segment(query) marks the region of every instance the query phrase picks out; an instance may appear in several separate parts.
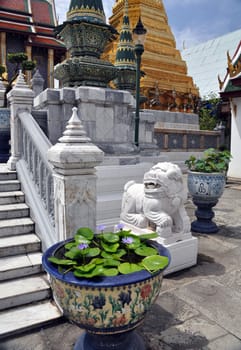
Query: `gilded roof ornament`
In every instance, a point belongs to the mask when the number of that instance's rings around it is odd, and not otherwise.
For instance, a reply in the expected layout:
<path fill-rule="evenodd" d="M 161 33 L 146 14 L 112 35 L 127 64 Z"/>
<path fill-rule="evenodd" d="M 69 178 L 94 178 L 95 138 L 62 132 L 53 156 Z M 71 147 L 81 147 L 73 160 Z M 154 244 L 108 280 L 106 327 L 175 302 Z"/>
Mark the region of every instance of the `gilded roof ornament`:
<path fill-rule="evenodd" d="M 233 65 L 229 52 L 227 52 L 228 68 L 228 72 L 231 78 L 235 77 L 236 76 L 241 73 L 241 62 L 239 59 L 236 64 L 235 62 Z"/>
<path fill-rule="evenodd" d="M 218 75 L 218 79 L 219 85 L 220 90 L 222 90 L 224 83 L 225 82 L 221 80 L 220 75 Z"/>

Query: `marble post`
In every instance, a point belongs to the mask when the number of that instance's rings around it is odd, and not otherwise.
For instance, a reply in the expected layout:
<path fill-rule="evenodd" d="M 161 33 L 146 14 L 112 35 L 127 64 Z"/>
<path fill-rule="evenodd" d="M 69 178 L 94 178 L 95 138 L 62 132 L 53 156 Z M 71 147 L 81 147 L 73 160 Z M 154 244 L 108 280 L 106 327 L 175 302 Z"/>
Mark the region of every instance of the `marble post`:
<path fill-rule="evenodd" d="M 18 114 L 21 111 L 27 111 L 31 113 L 33 104 L 34 93 L 28 86 L 25 81 L 22 73 L 20 70 L 16 83 L 14 87 L 7 95 L 8 100 L 10 104 L 10 119 L 11 151 L 11 155 L 7 163 L 9 170 L 16 170 L 16 164 L 20 157 L 20 140 L 21 136 L 20 132 Z"/>
<path fill-rule="evenodd" d="M 73 107 L 73 114 L 68 123 L 65 131 L 57 144 L 50 148 L 48 152 L 48 158 L 54 167 L 54 193 L 56 230 L 59 240 L 63 240 L 72 237 L 79 227 L 89 227 L 95 231 L 96 225 L 96 182 L 95 167 L 103 161 L 104 154 L 98 147 L 91 143 L 91 140 L 87 137 L 77 113 L 77 108 Z"/>

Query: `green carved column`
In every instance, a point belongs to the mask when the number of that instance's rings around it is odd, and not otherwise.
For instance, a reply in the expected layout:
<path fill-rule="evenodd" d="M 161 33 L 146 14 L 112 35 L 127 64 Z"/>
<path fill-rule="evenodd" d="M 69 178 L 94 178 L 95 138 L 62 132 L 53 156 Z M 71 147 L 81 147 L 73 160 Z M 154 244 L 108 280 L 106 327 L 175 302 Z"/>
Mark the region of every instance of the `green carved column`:
<path fill-rule="evenodd" d="M 71 0 L 67 16 L 67 20 L 61 25 L 56 28 L 56 32 L 60 38 L 64 41 L 68 51 L 70 52 L 70 58 L 59 64 L 55 68 L 54 74 L 55 78 L 61 81 L 63 85 L 68 87 L 85 85 L 90 86 L 107 87 L 109 82 L 115 78 L 117 74 L 117 68 L 109 62 L 99 59 L 104 50 L 108 41 L 115 39 L 117 32 L 112 26 L 106 24 L 106 20 L 102 0 Z"/>

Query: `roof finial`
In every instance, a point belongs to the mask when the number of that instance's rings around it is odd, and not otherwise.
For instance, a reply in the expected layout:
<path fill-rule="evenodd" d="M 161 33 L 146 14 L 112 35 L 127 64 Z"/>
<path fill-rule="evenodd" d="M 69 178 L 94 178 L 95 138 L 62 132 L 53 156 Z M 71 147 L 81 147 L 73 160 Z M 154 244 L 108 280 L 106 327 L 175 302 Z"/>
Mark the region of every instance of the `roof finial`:
<path fill-rule="evenodd" d="M 218 79 L 219 85 L 220 90 L 222 90 L 224 84 L 225 83 L 221 80 L 220 75 L 218 75 Z"/>

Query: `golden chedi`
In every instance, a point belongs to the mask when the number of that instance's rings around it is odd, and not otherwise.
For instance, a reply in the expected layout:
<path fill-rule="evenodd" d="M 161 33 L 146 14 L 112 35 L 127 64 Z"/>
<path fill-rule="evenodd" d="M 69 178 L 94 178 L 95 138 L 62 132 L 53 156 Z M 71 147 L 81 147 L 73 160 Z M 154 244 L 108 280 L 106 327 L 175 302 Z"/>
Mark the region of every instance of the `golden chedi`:
<path fill-rule="evenodd" d="M 194 84 L 192 78 L 187 75 L 187 67 L 185 61 L 182 60 L 180 52 L 176 47 L 176 42 L 169 25 L 167 15 L 162 0 L 128 0 L 128 10 L 131 30 L 135 27 L 140 15 L 145 28 L 147 29 L 147 34 L 145 44 L 145 50 L 142 59 L 142 65 L 141 69 L 145 72 L 145 76 L 141 81 L 141 94 L 147 97 L 144 108 L 176 111 L 193 112 L 198 99 L 199 93 L 197 88 Z M 113 13 L 109 20 L 110 24 L 120 33 L 127 0 L 116 0 L 113 9 Z M 106 48 L 104 54 L 105 59 L 108 59 L 111 63 L 115 62 L 117 46 L 118 42 L 116 41 L 109 44 Z"/>

